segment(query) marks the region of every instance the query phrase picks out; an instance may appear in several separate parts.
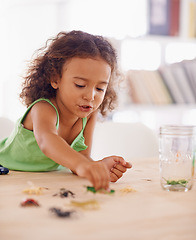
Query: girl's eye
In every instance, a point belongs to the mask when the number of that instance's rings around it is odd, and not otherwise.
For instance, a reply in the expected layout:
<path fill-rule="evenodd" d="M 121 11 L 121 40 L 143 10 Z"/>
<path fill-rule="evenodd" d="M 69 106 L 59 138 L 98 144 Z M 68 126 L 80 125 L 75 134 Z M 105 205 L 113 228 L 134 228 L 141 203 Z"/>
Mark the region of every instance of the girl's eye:
<path fill-rule="evenodd" d="M 100 91 L 104 92 L 104 89 L 102 88 L 97 88 L 98 91 Z"/>
<path fill-rule="evenodd" d="M 86 87 L 83 85 L 75 84 L 76 87 L 81 88 Z"/>

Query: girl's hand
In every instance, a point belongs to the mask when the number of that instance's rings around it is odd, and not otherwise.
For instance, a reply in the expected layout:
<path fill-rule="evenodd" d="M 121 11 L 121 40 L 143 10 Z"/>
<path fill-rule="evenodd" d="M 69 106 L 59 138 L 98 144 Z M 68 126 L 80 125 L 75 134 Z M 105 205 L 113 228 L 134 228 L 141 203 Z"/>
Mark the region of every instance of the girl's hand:
<path fill-rule="evenodd" d="M 120 178 L 122 177 L 123 173 L 125 173 L 127 169 L 132 167 L 131 163 L 125 161 L 122 157 L 116 156 L 109 156 L 111 157 L 107 157 L 101 160 L 102 161 L 106 164 L 107 167 L 110 172 L 110 180 L 111 182 L 115 182 Z"/>
<path fill-rule="evenodd" d="M 102 188 L 107 190 L 109 189 L 110 175 L 109 169 L 105 163 L 101 161 L 90 161 L 87 163 L 81 163 L 80 166 L 77 167 L 76 172 L 77 175 L 85 178 L 89 180 L 93 185 L 96 190 L 100 189 Z"/>

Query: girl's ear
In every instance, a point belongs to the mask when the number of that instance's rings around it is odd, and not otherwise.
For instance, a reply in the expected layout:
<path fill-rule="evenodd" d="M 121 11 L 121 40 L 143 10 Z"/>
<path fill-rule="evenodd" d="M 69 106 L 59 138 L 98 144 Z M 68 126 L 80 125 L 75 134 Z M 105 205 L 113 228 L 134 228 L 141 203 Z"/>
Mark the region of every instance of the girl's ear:
<path fill-rule="evenodd" d="M 58 81 L 56 80 L 52 80 L 51 82 L 51 86 L 55 89 L 58 89 Z"/>

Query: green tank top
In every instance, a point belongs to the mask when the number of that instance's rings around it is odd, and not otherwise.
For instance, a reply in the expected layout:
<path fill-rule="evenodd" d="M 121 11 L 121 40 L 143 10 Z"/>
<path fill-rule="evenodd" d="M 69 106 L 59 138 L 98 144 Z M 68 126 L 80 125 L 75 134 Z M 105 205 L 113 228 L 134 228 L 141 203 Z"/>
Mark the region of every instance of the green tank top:
<path fill-rule="evenodd" d="M 43 154 L 38 145 L 34 136 L 33 131 L 24 128 L 22 124 L 23 121 L 33 105 L 40 101 L 45 101 L 52 105 L 55 109 L 57 116 L 57 120 L 56 127 L 58 130 L 59 124 L 59 115 L 56 107 L 52 104 L 50 100 L 41 98 L 32 103 L 27 109 L 25 113 L 22 118 L 17 121 L 14 129 L 9 137 L 5 139 L 0 142 L 0 163 L 5 167 L 9 168 L 10 170 L 29 171 L 51 171 L 55 170 L 60 166 L 58 164 Z M 78 152 L 86 149 L 85 140 L 83 134 L 86 124 L 88 118 L 83 118 L 83 127 L 81 131 L 71 144 L 71 147 Z"/>

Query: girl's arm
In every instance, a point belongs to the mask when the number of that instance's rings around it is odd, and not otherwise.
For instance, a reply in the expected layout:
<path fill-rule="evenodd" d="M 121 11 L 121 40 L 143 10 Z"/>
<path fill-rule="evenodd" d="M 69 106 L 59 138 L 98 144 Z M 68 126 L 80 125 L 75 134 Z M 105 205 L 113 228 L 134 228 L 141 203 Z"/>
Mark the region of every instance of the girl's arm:
<path fill-rule="evenodd" d="M 103 188 L 107 189 L 109 186 L 109 181 L 110 179 L 109 172 L 105 164 L 99 161 L 99 162 L 90 161 L 87 157 L 77 152 L 73 149 L 70 146 L 63 138 L 58 135 L 56 128 L 56 120 L 57 122 L 56 112 L 52 106 L 46 102 L 39 102 L 33 106 L 29 113 L 29 116 L 32 122 L 32 126 L 35 138 L 42 152 L 48 157 L 59 164 L 64 166 L 68 168 L 74 172 L 79 176 L 87 178 L 93 185 L 96 189 Z"/>
<path fill-rule="evenodd" d="M 111 182 L 115 182 L 120 178 L 124 175 L 122 174 L 125 173 L 127 169 L 127 168 L 131 168 L 132 166 L 130 163 L 125 161 L 122 157 L 118 156 L 111 156 L 107 157 L 103 158 L 105 159 L 99 160 L 105 163 L 107 167 L 110 172 L 110 180 Z M 96 112 L 91 115 L 91 116 L 88 120 L 84 133 L 85 140 L 85 144 L 89 147 L 84 151 L 81 151 L 82 154 L 86 156 L 90 159 L 93 160 L 90 158 L 91 152 L 92 142 L 94 129 L 96 124 L 97 116 L 98 113 Z"/>
<path fill-rule="evenodd" d="M 84 135 L 83 133 L 85 140 L 85 144 L 89 147 L 85 150 L 80 152 L 84 155 L 91 160 L 92 160 L 91 155 L 92 144 L 93 138 L 94 129 L 96 124 L 97 118 L 98 111 L 97 113 L 97 111 L 93 113 L 88 117 L 88 118 L 86 126 L 84 130 Z"/>

